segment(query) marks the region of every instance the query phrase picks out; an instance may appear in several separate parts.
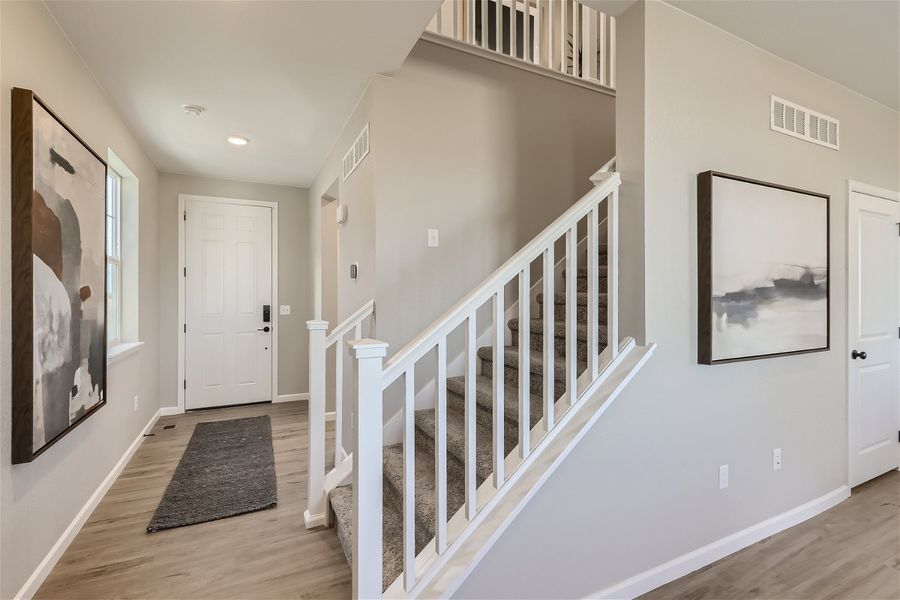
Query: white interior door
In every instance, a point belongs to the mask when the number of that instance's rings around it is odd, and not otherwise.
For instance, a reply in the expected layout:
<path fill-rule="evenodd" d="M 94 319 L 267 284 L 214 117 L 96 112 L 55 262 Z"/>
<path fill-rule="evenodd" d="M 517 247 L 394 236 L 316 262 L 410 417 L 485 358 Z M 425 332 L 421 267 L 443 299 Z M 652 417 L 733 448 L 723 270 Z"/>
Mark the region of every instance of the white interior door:
<path fill-rule="evenodd" d="M 849 294 L 849 391 L 850 485 L 855 486 L 898 466 L 898 432 L 900 428 L 900 306 L 900 246 L 898 242 L 898 223 L 900 219 L 900 204 L 896 201 L 851 190 L 849 205 L 849 267 L 848 272 Z"/>
<path fill-rule="evenodd" d="M 192 409 L 240 404 L 272 400 L 273 287 L 272 282 L 272 208 L 193 199 L 186 204 L 185 239 L 185 408 Z M 264 306 L 268 306 L 268 322 L 264 315 Z"/>

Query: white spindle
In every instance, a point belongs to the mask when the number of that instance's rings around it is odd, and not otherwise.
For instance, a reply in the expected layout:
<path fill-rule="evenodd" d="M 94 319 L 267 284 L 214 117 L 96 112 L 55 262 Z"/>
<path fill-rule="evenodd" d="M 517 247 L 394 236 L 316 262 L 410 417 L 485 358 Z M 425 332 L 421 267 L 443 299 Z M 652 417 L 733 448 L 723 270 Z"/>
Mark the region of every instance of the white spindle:
<path fill-rule="evenodd" d="M 360 322 L 355 325 L 354 331 L 355 339 L 361 339 L 362 337 L 362 322 Z"/>
<path fill-rule="evenodd" d="M 466 518 L 471 521 L 475 518 L 477 507 L 476 484 L 476 422 L 477 366 L 477 353 L 476 349 L 477 337 L 475 312 L 467 316 L 466 335 L 465 383 L 465 462 L 464 466 Z"/>
<path fill-rule="evenodd" d="M 477 43 L 475 35 L 475 0 L 467 0 L 465 7 L 467 42 L 476 47 Z"/>
<path fill-rule="evenodd" d="M 565 366 L 566 374 L 565 379 L 569 405 L 574 405 L 577 395 L 577 272 L 577 226 L 573 226 L 566 231 L 566 285 L 565 324 L 566 328 L 565 345 L 566 350 L 565 357 Z"/>
<path fill-rule="evenodd" d="M 533 61 L 533 48 L 531 42 L 531 0 L 526 0 L 524 4 L 523 13 L 523 60 L 529 61 Z"/>
<path fill-rule="evenodd" d="M 510 55 L 514 58 L 518 57 L 517 49 L 516 45 L 517 41 L 517 0 L 510 0 Z"/>
<path fill-rule="evenodd" d="M 534 23 L 534 37 L 532 41 L 533 51 L 533 62 L 539 65 L 544 65 L 543 56 L 543 46 L 542 42 L 544 37 L 542 23 L 545 11 L 544 6 L 544 0 L 536 0 Z"/>
<path fill-rule="evenodd" d="M 546 67 L 549 69 L 559 68 L 555 67 L 554 58 L 555 48 L 558 43 L 557 39 L 558 35 L 555 26 L 555 22 L 557 20 L 555 13 L 556 9 L 556 5 L 553 1 L 548 1 L 547 8 L 548 18 L 547 37 L 547 55 L 548 61 Z"/>
<path fill-rule="evenodd" d="M 615 88 L 616 84 L 616 21 L 614 17 L 609 17 L 609 82 L 608 84 L 610 88 Z"/>
<path fill-rule="evenodd" d="M 560 38 L 560 71 L 564 73 L 568 73 L 568 52 L 567 48 L 568 44 L 568 33 L 567 29 L 568 25 L 567 10 L 567 6 L 570 0 L 563 0 L 560 4 L 560 10 L 561 10 L 559 22 Z"/>
<path fill-rule="evenodd" d="M 543 253 L 543 291 L 544 295 L 543 308 L 543 408 L 546 430 L 552 429 L 554 422 L 555 386 L 554 377 L 555 373 L 554 358 L 555 353 L 554 342 L 555 307 L 555 277 L 554 242 L 551 241 Z"/>
<path fill-rule="evenodd" d="M 309 358 L 308 443 L 309 441 L 307 486 L 307 508 L 304 513 L 305 526 L 309 528 L 324 524 L 326 515 L 326 498 L 324 486 L 325 468 L 325 340 L 328 321 L 311 320 L 306 322 L 309 333 Z"/>
<path fill-rule="evenodd" d="M 618 188 L 614 188 L 607 200 L 607 283 L 607 344 L 610 348 L 611 358 L 615 358 L 619 351 L 618 302 L 618 241 L 619 237 L 618 218 L 619 211 L 618 202 Z"/>
<path fill-rule="evenodd" d="M 353 419 L 355 442 L 353 457 L 353 475 L 352 590 L 353 598 L 375 598 L 382 596 L 382 584 L 383 512 L 382 508 L 383 478 L 382 464 L 383 434 L 382 362 L 388 346 L 385 342 L 368 339 L 352 341 L 348 343 L 356 363 L 355 392 Z"/>
<path fill-rule="evenodd" d="M 500 53 L 503 54 L 502 35 L 502 0 L 495 0 L 495 43 L 496 45 L 495 50 Z"/>
<path fill-rule="evenodd" d="M 505 457 L 504 442 L 504 384 L 505 378 L 504 355 L 504 335 L 505 331 L 504 314 L 504 290 L 502 284 L 493 296 L 493 415 L 494 485 L 499 490 L 504 480 L 504 461 Z"/>
<path fill-rule="evenodd" d="M 451 0 L 452 18 L 452 35 L 453 39 L 457 40 L 461 39 L 459 24 L 459 15 L 460 3 L 455 0 Z"/>
<path fill-rule="evenodd" d="M 414 368 L 406 371 L 404 377 L 405 381 L 404 416 L 403 457 L 404 462 L 403 469 L 403 558 L 404 590 L 410 593 L 415 583 L 415 558 L 416 554 L 415 535 L 415 406 Z"/>
<path fill-rule="evenodd" d="M 598 52 L 597 43 L 597 24 L 598 12 L 586 6 L 581 5 L 581 9 L 582 25 L 581 29 L 582 33 L 583 58 L 583 62 L 586 61 L 586 67 L 583 66 L 583 77 L 594 80 L 597 80 L 597 56 Z"/>
<path fill-rule="evenodd" d="M 519 274 L 519 306 L 520 310 L 519 339 L 519 396 L 518 400 L 519 406 L 519 456 L 524 459 L 530 453 L 530 373 L 531 369 L 530 360 L 531 337 L 530 332 L 530 264 Z"/>
<path fill-rule="evenodd" d="M 587 350 L 588 368 L 592 379 L 596 378 L 599 372 L 599 313 L 599 212 L 596 205 L 588 215 L 587 241 L 588 263 L 587 324 L 588 329 L 587 336 Z"/>
<path fill-rule="evenodd" d="M 437 346 L 437 377 L 436 382 L 437 388 L 435 454 L 436 484 L 435 488 L 436 514 L 435 536 L 437 553 L 442 554 L 446 549 L 448 541 L 447 536 L 447 403 L 446 338 L 441 338 Z"/>
<path fill-rule="evenodd" d="M 573 60 L 572 75 L 581 78 L 584 76 L 584 57 L 581 51 L 581 39 L 579 25 L 579 14 L 581 5 L 577 2 L 573 0 L 572 7 L 572 50 Z"/>
<path fill-rule="evenodd" d="M 445 2 L 442 3 L 438 10 L 436 14 L 436 29 L 438 34 L 444 34 L 443 27 L 443 13 Z"/>
<path fill-rule="evenodd" d="M 335 379 L 334 383 L 335 387 L 335 459 L 334 464 L 337 465 L 340 461 L 342 457 L 341 453 L 343 430 L 342 432 L 343 410 L 343 362 L 345 351 L 346 351 L 342 344 L 342 336 L 337 341 L 335 345 Z M 354 339 L 361 339 L 360 335 Z"/>

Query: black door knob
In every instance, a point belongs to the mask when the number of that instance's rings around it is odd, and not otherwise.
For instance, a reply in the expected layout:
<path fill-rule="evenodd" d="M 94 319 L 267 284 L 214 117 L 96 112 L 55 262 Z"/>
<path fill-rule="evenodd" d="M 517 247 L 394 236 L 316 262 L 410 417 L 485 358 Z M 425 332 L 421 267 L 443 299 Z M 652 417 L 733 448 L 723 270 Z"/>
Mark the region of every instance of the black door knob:
<path fill-rule="evenodd" d="M 271 331 L 269 326 L 266 326 L 258 330 L 258 331 L 267 332 Z"/>
<path fill-rule="evenodd" d="M 867 356 L 867 355 L 866 351 L 860 352 L 854 349 L 851 354 L 852 359 L 857 359 L 866 360 Z"/>

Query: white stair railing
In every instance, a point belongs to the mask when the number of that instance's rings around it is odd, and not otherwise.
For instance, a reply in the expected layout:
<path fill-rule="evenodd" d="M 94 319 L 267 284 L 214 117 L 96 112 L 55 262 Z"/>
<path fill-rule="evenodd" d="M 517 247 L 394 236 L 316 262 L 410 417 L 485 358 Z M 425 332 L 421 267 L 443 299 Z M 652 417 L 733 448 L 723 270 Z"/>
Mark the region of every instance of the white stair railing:
<path fill-rule="evenodd" d="M 574 0 L 444 0 L 426 29 L 426 35 L 437 41 L 450 41 L 449 45 L 457 44 L 517 61 L 615 90 L 616 81 L 615 66 L 615 18 Z"/>
<path fill-rule="evenodd" d="M 363 326 L 367 319 L 374 318 L 374 300 L 370 300 L 326 335 L 328 322 L 320 320 L 307 321 L 309 336 L 309 395 L 308 410 L 309 414 L 308 485 L 308 504 L 304 514 L 305 525 L 309 528 L 327 524 L 327 494 L 326 477 L 331 472 L 335 472 L 346 458 L 342 444 L 343 408 L 343 363 L 345 351 L 343 339 L 353 331 L 353 340 L 362 338 Z M 331 471 L 326 471 L 326 442 L 325 438 L 327 373 L 327 350 L 335 345 L 335 361 L 333 375 L 335 410 L 335 447 L 334 466 Z"/>
<path fill-rule="evenodd" d="M 357 362 L 353 473 L 354 519 L 352 561 L 354 598 L 373 598 L 382 596 L 382 406 L 384 390 L 403 378 L 403 557 L 403 575 L 387 591 L 405 596 L 416 596 L 509 488 L 510 483 L 556 435 L 555 427 L 587 394 L 591 384 L 616 363 L 620 347 L 618 328 L 618 204 L 619 174 L 602 170 L 590 177 L 596 186 L 457 304 L 384 364 L 387 343 L 366 338 L 347 342 Z M 415 369 L 420 360 L 437 358 L 435 385 L 435 540 L 417 557 L 415 539 Z M 448 527 L 447 496 L 447 338 L 460 327 L 465 336 L 464 455 L 465 503 Z M 493 341 L 493 477 L 476 489 L 476 312 L 487 303 L 491 306 Z M 519 310 L 518 451 L 507 456 L 504 441 L 504 375 L 505 291 L 509 287 L 518 292 Z M 543 267 L 543 418 L 532 428 L 530 420 L 530 280 L 533 267 Z M 565 263 L 565 394 L 556 400 L 553 362 L 556 354 L 553 328 L 555 323 L 554 252 L 561 245 Z M 587 366 L 580 374 L 577 358 L 577 315 L 578 231 L 586 231 L 587 295 Z M 607 318 L 607 344 L 601 353 L 599 319 L 601 225 L 606 224 Z"/>

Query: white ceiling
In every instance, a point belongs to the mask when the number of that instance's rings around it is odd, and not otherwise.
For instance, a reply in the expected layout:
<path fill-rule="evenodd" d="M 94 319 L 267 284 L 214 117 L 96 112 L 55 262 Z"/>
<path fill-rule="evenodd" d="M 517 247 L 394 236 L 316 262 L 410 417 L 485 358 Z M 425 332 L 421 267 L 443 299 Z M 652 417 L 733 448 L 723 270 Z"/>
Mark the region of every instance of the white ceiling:
<path fill-rule="evenodd" d="M 900 110 L 900 0 L 667 0 L 673 5 L 777 55 L 878 101 L 896 110 Z"/>
<path fill-rule="evenodd" d="M 51 0 L 47 6 L 103 88 L 136 133 L 156 165 L 162 171 L 307 187 L 312 182 L 372 75 L 397 70 L 438 8 L 440 0 L 368 0 L 268 2 L 191 2 Z M 200 118 L 184 114 L 182 104 L 196 104 L 208 109 Z M 239 149 L 225 142 L 228 135 L 249 137 L 250 145 Z"/>

